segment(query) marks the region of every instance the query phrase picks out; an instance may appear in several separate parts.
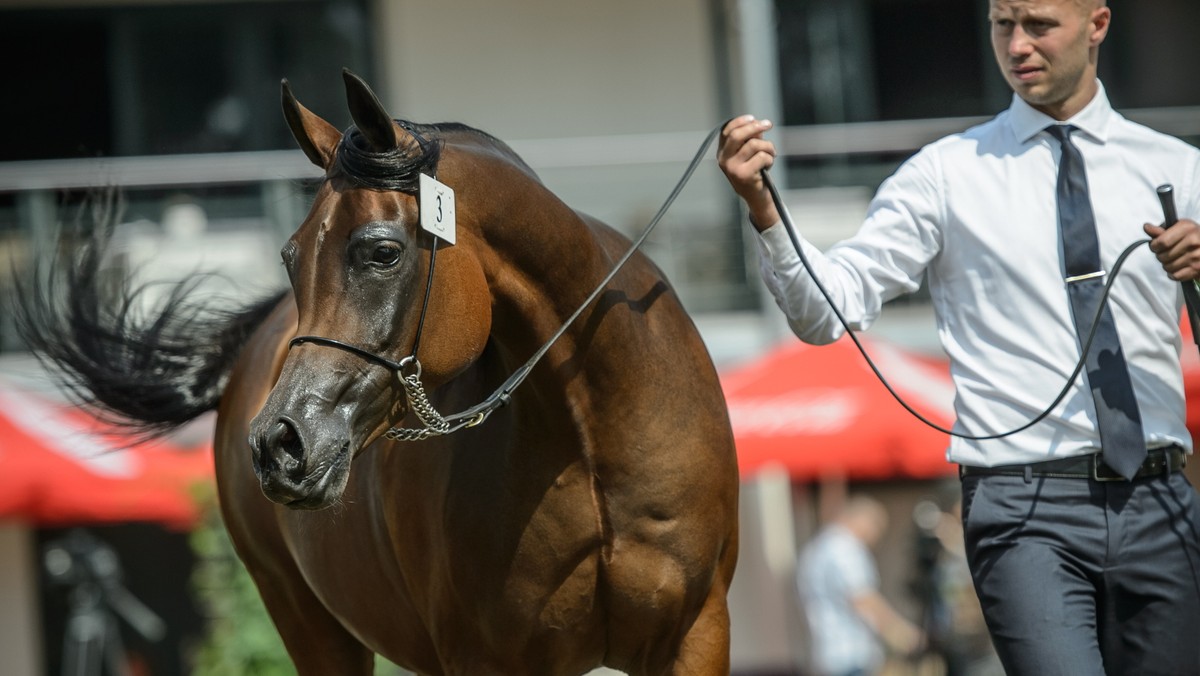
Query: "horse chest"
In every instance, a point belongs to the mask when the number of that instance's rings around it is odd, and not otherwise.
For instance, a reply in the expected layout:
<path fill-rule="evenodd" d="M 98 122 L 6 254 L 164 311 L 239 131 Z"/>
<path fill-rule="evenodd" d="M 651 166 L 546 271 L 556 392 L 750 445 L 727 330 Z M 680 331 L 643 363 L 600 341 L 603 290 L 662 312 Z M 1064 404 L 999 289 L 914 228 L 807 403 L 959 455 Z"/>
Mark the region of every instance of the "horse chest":
<path fill-rule="evenodd" d="M 521 483 L 476 457 L 476 471 L 450 477 L 445 468 L 410 465 L 403 471 L 387 467 L 388 476 L 402 478 L 382 483 L 369 472 L 360 472 L 347 488 L 344 506 L 335 511 L 285 514 L 286 539 L 308 584 L 327 607 L 350 627 L 377 627 L 378 608 L 387 608 L 390 632 L 429 635 L 450 624 L 462 633 L 461 617 L 471 617 L 479 634 L 519 634 L 522 626 L 532 633 L 535 626 L 579 627 L 592 621 L 603 531 L 587 473 L 580 467 L 568 466 L 537 472 L 523 468 Z M 395 638 L 383 634 L 363 642 L 385 644 Z"/>

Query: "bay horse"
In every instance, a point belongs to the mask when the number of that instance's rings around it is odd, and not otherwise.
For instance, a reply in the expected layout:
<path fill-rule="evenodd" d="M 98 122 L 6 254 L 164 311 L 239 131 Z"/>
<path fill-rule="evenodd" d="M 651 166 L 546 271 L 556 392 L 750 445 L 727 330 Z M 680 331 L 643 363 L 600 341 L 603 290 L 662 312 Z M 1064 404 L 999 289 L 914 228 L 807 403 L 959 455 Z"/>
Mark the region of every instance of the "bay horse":
<path fill-rule="evenodd" d="M 690 318 L 659 269 L 637 252 L 573 322 L 567 322 L 630 246 L 626 237 L 561 202 L 505 143 L 463 124 L 419 124 L 392 119 L 363 80 L 343 72 L 352 125 L 344 134 L 299 103 L 284 80 L 281 97 L 286 120 L 302 152 L 325 173 L 308 214 L 281 251 L 291 291 L 217 315 L 196 306 L 185 285 L 152 312 L 136 312 L 138 291 L 125 284 L 112 305 L 101 290 L 103 235 L 73 253 L 69 264 L 28 290 L 19 313 L 28 340 L 90 405 L 120 416 L 136 431 L 158 435 L 216 408 L 214 448 L 219 502 L 227 529 L 301 675 L 370 675 L 375 653 L 419 674 L 581 674 L 602 664 L 632 674 L 727 674 L 730 669 L 727 594 L 737 558 L 737 470 L 728 416 L 714 366 Z M 454 190 L 457 230 L 452 246 L 420 228 L 421 173 Z M 541 348 L 545 354 L 510 393 L 488 397 Z M 441 417 L 440 411 L 469 411 L 469 418 Z"/>

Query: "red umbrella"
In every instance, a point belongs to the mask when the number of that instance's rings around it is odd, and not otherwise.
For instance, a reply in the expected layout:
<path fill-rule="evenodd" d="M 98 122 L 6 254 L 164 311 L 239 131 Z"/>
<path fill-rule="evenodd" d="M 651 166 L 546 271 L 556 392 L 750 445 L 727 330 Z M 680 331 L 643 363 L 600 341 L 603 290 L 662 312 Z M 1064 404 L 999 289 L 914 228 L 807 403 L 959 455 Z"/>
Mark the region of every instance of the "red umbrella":
<path fill-rule="evenodd" d="M 1194 341 L 1190 325 L 1185 313 L 1180 325 L 1182 340 L 1181 362 L 1186 402 L 1186 424 L 1193 438 L 1200 438 L 1200 354 Z"/>
<path fill-rule="evenodd" d="M 794 479 L 806 480 L 834 475 L 852 479 L 929 478 L 953 474 L 955 467 L 944 459 L 949 437 L 922 424 L 901 407 L 881 384 L 847 336 L 828 346 L 812 346 L 792 340 L 756 361 L 724 375 L 722 381 L 730 411 L 742 475 L 746 477 L 771 464 L 782 465 Z M 888 343 L 860 337 L 876 364 L 905 400 L 929 419 L 947 428 L 953 422 L 953 389 L 946 362 L 914 354 Z"/>
<path fill-rule="evenodd" d="M 40 525 L 59 526 L 104 522 L 150 521 L 185 530 L 197 521 L 199 513 L 194 493 L 198 486 L 213 483 L 212 456 L 207 443 L 186 450 L 164 440 L 129 446 L 84 411 L 51 401 L 0 381 L 0 518 L 22 520 Z"/>

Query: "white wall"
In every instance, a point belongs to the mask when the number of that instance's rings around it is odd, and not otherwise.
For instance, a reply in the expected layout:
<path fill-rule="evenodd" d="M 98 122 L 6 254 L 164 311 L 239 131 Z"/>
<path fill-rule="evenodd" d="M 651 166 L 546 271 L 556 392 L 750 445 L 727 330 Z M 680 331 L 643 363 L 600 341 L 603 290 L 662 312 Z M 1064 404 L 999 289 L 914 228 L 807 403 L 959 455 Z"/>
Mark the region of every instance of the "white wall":
<path fill-rule="evenodd" d="M 506 141 L 531 164 L 552 191 L 574 208 L 597 217 L 628 235 L 638 234 L 661 205 L 708 132 L 721 122 L 717 51 L 708 0 L 610 0 L 603 2 L 563 2 L 559 0 L 457 0 L 434 3 L 417 0 L 377 0 L 372 9 L 375 18 L 376 80 L 372 84 L 392 115 L 420 122 L 459 121 L 484 130 Z M 648 246 L 648 251 L 685 296 L 693 291 L 685 264 L 688 248 L 706 244 L 724 251 L 739 231 L 731 227 L 733 196 L 715 166 L 715 147 Z"/>
<path fill-rule="evenodd" d="M 378 20 L 376 44 L 385 102 L 398 116 L 427 121 L 451 119 L 478 126 L 506 140 L 705 129 L 716 123 L 713 49 L 705 0 L 607 0 L 603 2 L 563 2 L 559 0 L 456 0 L 433 3 L 420 0 L 380 0 L 373 9 Z"/>

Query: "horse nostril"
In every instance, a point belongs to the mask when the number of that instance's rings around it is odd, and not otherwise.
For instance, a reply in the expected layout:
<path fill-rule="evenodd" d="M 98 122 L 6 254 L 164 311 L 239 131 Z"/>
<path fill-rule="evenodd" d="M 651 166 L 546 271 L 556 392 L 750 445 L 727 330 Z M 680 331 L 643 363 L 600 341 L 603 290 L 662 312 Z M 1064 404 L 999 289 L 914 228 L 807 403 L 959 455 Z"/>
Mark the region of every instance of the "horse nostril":
<path fill-rule="evenodd" d="M 266 436 L 266 447 L 272 449 L 278 447 L 285 436 L 292 433 L 286 422 L 280 420 L 269 430 Z"/>
<path fill-rule="evenodd" d="M 293 422 L 285 418 L 281 418 L 258 436 L 259 443 L 252 442 L 253 454 L 252 458 L 257 474 L 270 474 L 280 470 L 290 474 L 298 471 L 303 467 L 304 446 Z"/>
<path fill-rule="evenodd" d="M 268 437 L 268 447 L 280 450 L 294 462 L 298 462 L 302 459 L 304 452 L 302 441 L 293 423 L 285 418 L 281 418 L 270 431 Z"/>

